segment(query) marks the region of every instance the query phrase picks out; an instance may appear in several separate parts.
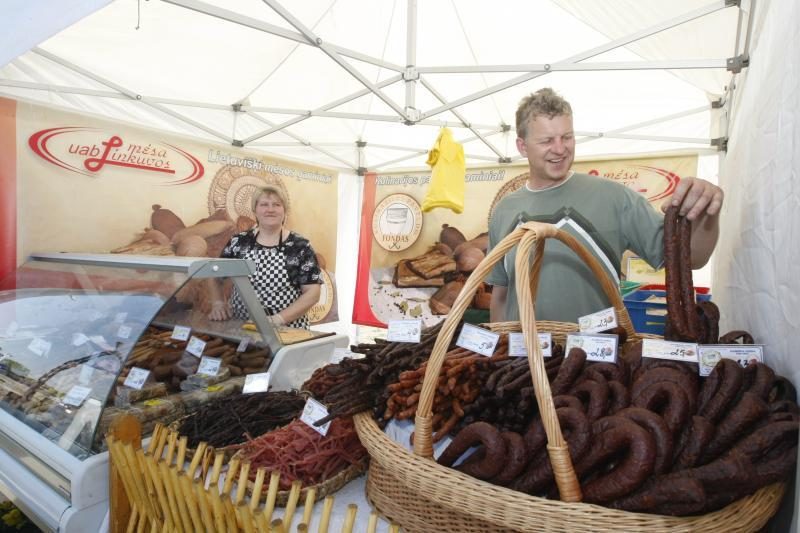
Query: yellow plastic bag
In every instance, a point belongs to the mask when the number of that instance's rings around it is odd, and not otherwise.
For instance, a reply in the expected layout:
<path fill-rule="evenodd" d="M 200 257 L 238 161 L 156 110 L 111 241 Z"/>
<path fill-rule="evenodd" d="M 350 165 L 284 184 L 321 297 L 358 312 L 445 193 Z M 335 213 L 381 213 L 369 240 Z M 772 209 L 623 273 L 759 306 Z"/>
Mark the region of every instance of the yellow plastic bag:
<path fill-rule="evenodd" d="M 444 127 L 441 131 L 429 154 L 427 162 L 432 168 L 431 182 L 422 204 L 422 212 L 427 212 L 435 208 L 441 207 L 450 209 L 456 213 L 462 213 L 464 205 L 465 185 L 465 160 L 463 146 L 455 141 L 449 128 Z"/>

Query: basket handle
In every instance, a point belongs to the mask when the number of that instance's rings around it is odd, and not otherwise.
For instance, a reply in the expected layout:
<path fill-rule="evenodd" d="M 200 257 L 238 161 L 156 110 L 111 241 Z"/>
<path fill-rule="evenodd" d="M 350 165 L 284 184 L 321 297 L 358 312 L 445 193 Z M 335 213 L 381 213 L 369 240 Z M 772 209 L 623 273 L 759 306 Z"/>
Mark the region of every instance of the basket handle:
<path fill-rule="evenodd" d="M 557 485 L 563 501 L 581 501 L 580 489 L 558 421 L 538 341 L 533 304 L 541 266 L 545 240 L 549 238 L 557 238 L 578 254 L 590 268 L 617 312 L 619 322 L 631 338 L 636 334 L 617 288 L 594 257 L 572 236 L 550 224 L 528 222 L 519 226 L 502 240 L 497 245 L 481 262 L 469 278 L 456 299 L 438 335 L 426 369 L 415 420 L 414 454 L 431 459 L 433 455 L 432 438 L 432 408 L 439 372 L 456 328 L 478 288 L 494 266 L 512 248 L 519 243 L 519 248 L 516 259 L 517 289 L 522 325 L 535 392 L 548 441 L 548 449 Z M 526 263 L 535 244 L 535 254 L 532 269 Z"/>

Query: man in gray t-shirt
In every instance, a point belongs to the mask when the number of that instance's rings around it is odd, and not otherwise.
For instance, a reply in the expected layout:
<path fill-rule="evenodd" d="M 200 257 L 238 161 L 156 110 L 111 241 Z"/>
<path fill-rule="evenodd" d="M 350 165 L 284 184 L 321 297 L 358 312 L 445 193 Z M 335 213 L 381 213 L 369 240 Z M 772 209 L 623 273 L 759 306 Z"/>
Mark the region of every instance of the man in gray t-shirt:
<path fill-rule="evenodd" d="M 571 172 L 575 145 L 571 106 L 551 89 L 545 88 L 523 99 L 516 113 L 518 151 L 529 161 L 529 177 L 524 187 L 506 197 L 494 207 L 489 226 L 489 245 L 490 249 L 522 222 L 533 220 L 555 224 L 577 238 L 601 263 L 613 279 L 619 280 L 619 268 L 623 251 L 629 249 L 657 268 L 663 261 L 663 216 L 655 211 L 642 196 L 620 185 L 605 179 Z M 590 271 L 569 248 L 550 238 L 546 244 L 536 301 L 536 319 L 576 322 L 578 317 L 603 309 L 610 304 Z M 692 221 L 692 267 L 699 268 L 707 262 L 715 246 L 719 231 L 718 218 L 723 199 L 723 190 L 709 182 L 694 178 L 683 178 L 664 205 L 680 205 L 680 213 Z M 514 265 L 516 247 L 492 271 L 487 281 L 492 287 L 491 321 L 518 320 L 519 313 L 516 295 Z"/>

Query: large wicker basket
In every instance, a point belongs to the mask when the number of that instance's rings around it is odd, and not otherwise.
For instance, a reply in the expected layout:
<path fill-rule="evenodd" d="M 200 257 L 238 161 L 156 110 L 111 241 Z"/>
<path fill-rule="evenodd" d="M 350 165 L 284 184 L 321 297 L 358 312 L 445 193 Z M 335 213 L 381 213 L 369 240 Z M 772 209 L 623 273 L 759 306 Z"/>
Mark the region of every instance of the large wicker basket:
<path fill-rule="evenodd" d="M 530 222 L 521 226 L 500 242 L 471 275 L 441 329 L 428 364 L 415 420 L 414 452 L 410 453 L 383 433 L 367 412 L 354 416 L 359 437 L 371 456 L 366 495 L 379 511 L 410 531 L 484 532 L 489 531 L 705 531 L 709 532 L 758 531 L 776 511 L 785 490 L 785 484 L 771 485 L 720 510 L 701 516 L 675 517 L 620 511 L 581 502 L 580 488 L 558 422 L 538 342 L 534 342 L 540 329 L 554 333 L 556 339 L 577 328 L 575 324 L 535 321 L 533 303 L 545 239 L 556 238 L 574 250 L 594 273 L 617 312 L 619 322 L 632 340 L 644 337 L 635 332 L 615 284 L 609 280 L 596 260 L 570 235 L 547 224 Z M 521 316 L 520 325 L 524 334 L 536 397 L 548 440 L 548 450 L 556 482 L 563 501 L 539 498 L 481 481 L 452 469 L 438 465 L 432 458 L 432 407 L 438 374 L 457 325 L 478 287 L 494 265 L 517 243 L 517 290 Z M 526 263 L 533 249 L 535 253 L 532 269 Z"/>

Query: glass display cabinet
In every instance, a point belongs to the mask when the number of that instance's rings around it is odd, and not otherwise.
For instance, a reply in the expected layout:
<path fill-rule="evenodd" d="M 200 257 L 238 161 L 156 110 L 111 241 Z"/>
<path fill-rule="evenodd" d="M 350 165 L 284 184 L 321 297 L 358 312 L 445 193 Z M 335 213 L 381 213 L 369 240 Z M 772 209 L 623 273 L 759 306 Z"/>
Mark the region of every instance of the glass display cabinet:
<path fill-rule="evenodd" d="M 96 531 L 107 511 L 108 460 L 103 437 L 117 415 L 128 412 L 139 418 L 146 436 L 158 422 L 169 423 L 219 395 L 239 394 L 247 374 L 269 372 L 272 390 L 298 388 L 314 369 L 328 362 L 336 347 L 347 347 L 348 337 L 310 331 L 273 328 L 248 280 L 256 266 L 249 260 L 146 256 L 53 253 L 33 255 L 10 276 L 0 282 L 0 465 L 0 489 L 43 529 L 58 531 Z M 221 321 L 208 320 L 210 284 L 216 284 L 226 297 L 236 290 L 250 316 Z"/>

